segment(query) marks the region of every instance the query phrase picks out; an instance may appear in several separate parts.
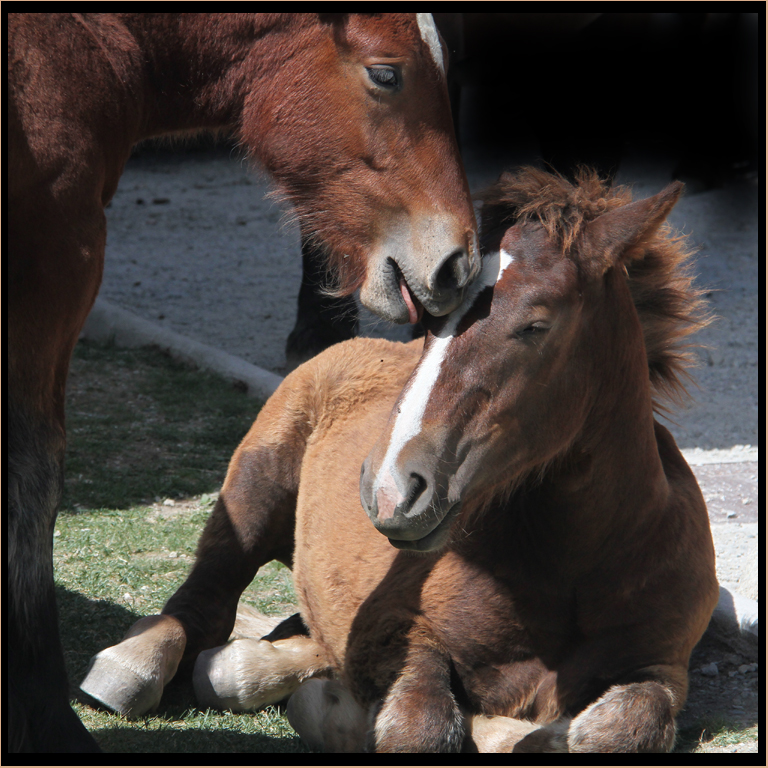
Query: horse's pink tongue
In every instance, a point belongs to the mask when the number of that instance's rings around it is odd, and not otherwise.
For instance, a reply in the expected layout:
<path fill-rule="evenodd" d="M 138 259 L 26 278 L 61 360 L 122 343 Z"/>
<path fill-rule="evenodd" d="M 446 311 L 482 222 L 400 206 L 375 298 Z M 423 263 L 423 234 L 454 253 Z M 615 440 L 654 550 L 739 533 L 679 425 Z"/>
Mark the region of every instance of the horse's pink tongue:
<path fill-rule="evenodd" d="M 411 293 L 404 278 L 400 277 L 399 285 L 401 292 L 409 313 L 409 323 L 414 324 L 420 320 L 424 310 L 423 306 L 418 301 Z"/>

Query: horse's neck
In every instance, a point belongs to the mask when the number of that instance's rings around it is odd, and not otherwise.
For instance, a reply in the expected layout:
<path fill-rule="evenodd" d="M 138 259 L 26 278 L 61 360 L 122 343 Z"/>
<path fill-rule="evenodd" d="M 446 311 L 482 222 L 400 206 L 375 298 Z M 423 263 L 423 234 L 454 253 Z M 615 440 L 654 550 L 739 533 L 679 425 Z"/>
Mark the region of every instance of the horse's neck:
<path fill-rule="evenodd" d="M 143 70 L 141 74 L 142 104 L 143 116 L 140 139 L 168 133 L 232 128 L 238 124 L 246 98 L 258 88 L 265 75 L 254 63 L 259 59 L 270 58 L 280 53 L 279 40 L 285 36 L 277 33 L 292 25 L 298 26 L 297 14 L 207 14 L 203 17 L 199 14 L 121 14 L 120 19 L 134 39 L 140 51 Z"/>

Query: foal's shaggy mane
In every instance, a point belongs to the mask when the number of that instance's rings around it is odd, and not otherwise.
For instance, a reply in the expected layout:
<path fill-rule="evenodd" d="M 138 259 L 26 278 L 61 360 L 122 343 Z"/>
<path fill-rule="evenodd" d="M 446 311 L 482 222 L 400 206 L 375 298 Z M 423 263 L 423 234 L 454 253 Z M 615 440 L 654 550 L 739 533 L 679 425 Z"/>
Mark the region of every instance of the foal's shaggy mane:
<path fill-rule="evenodd" d="M 642 325 L 648 361 L 650 380 L 656 396 L 681 405 L 687 393 L 682 379 L 693 380 L 686 370 L 696 362 L 689 349 L 694 345 L 684 343 L 687 337 L 707 325 L 712 318 L 702 297 L 705 291 L 694 287 L 694 277 L 691 272 L 694 251 L 689 248 L 686 236 L 675 234 L 669 224 L 664 224 L 646 244 L 644 253 L 627 264 L 626 269 L 630 290 Z M 562 248 L 565 256 L 578 260 L 577 243 L 582 226 L 602 214 L 632 202 L 632 193 L 625 187 L 612 187 L 591 169 L 579 168 L 573 183 L 561 176 L 525 166 L 514 173 L 504 173 L 496 184 L 482 195 L 482 230 L 488 232 L 523 221 L 538 221 Z M 655 410 L 666 410 L 663 405 L 654 401 Z"/>

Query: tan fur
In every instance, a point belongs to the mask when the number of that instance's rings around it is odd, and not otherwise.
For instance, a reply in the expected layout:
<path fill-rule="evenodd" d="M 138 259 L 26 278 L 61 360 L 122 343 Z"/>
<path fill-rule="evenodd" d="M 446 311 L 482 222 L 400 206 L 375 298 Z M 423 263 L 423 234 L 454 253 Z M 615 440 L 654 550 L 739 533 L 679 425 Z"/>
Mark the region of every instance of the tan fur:
<path fill-rule="evenodd" d="M 249 605 L 239 601 L 234 627 L 230 636 L 229 640 L 247 638 L 260 639 L 276 628 L 288 616 L 267 616 Z"/>

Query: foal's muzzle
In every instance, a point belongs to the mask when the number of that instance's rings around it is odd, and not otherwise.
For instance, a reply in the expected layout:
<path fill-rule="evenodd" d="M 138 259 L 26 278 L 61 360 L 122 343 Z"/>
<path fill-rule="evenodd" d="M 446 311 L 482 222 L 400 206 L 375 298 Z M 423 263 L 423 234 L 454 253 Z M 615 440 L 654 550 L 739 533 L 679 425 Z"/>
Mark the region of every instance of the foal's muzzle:
<path fill-rule="evenodd" d="M 451 524 L 460 509 L 460 502 L 450 504 L 444 496 L 438 492 L 438 487 L 446 488 L 446 481 L 439 482 L 434 473 L 426 472 L 414 468 L 396 479 L 387 468 L 377 474 L 371 470 L 371 460 L 369 456 L 363 464 L 360 485 L 361 502 L 376 529 L 388 538 L 394 547 L 425 552 L 438 549 L 446 544 L 450 535 Z"/>

